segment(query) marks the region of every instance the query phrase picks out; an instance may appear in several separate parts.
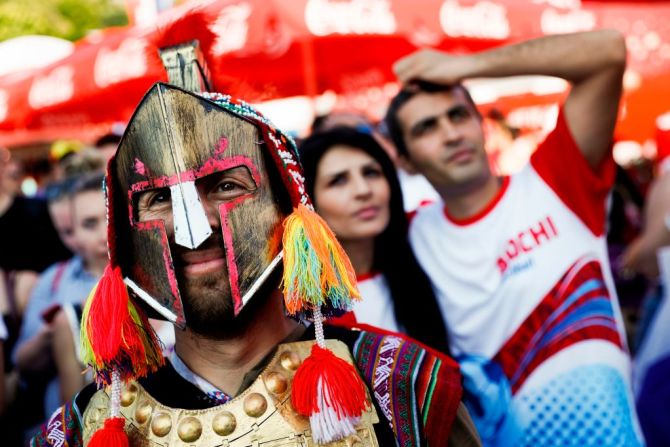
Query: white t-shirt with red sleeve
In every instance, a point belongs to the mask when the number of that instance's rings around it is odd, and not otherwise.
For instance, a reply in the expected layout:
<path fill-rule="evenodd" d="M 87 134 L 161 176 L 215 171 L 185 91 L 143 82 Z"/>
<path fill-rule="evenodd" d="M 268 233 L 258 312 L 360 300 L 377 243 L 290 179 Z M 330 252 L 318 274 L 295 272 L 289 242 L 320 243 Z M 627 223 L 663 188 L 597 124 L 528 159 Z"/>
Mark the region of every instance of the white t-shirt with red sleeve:
<path fill-rule="evenodd" d="M 352 310 L 340 317 L 329 320 L 330 324 L 336 324 L 353 325 L 360 323 L 376 327 L 393 332 L 400 332 L 400 328 L 395 318 L 393 301 L 390 289 L 386 280 L 383 274 L 379 272 L 370 272 L 369 274 L 357 275 L 357 285 L 362 300 L 354 302 Z"/>
<path fill-rule="evenodd" d="M 410 225 L 410 240 L 418 260 L 431 279 L 447 325 L 452 353 L 466 362 L 472 358 L 484 359 L 500 367 L 511 391 L 511 403 L 519 428 L 511 445 L 612 445 L 633 446 L 641 444 L 630 388 L 630 364 L 619 307 L 609 269 L 605 236 L 606 204 L 615 173 L 614 161 L 609 156 L 596 171 L 591 168 L 577 146 L 561 112 L 556 128 L 537 149 L 530 162 L 521 172 L 503 180 L 499 193 L 483 211 L 469 219 L 459 221 L 449 216 L 442 202 L 420 209 Z"/>

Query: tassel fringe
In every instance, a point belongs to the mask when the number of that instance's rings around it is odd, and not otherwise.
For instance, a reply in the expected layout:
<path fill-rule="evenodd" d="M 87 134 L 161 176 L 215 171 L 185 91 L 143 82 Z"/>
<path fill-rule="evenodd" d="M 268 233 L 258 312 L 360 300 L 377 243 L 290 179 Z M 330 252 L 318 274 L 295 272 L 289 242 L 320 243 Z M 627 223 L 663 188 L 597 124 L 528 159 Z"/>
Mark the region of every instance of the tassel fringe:
<path fill-rule="evenodd" d="M 319 309 L 315 309 L 314 317 L 316 341 L 309 356 L 303 362 L 296 372 L 293 382 L 291 399 L 294 409 L 300 414 L 309 418 L 314 441 L 319 444 L 326 444 L 355 434 L 361 416 L 366 409 L 370 407 L 367 397 L 366 387 L 353 365 L 338 357 L 326 347 L 323 330 L 323 317 Z"/>
<path fill-rule="evenodd" d="M 331 309 L 349 310 L 353 300 L 360 300 L 360 295 L 357 289 L 354 270 L 346 254 L 327 224 L 313 211 L 301 204 L 294 211 L 285 221 L 283 237 L 284 263 L 283 283 L 286 310 L 293 315 L 304 311 L 327 306 Z"/>
<path fill-rule="evenodd" d="M 89 440 L 88 447 L 129 447 L 129 440 L 124 430 L 125 420 L 123 417 L 112 417 L 105 420 L 104 427 L 96 431 Z"/>
<path fill-rule="evenodd" d="M 118 371 L 121 380 L 125 381 L 144 376 L 162 366 L 164 362 L 159 341 L 143 312 L 136 308 L 129 296 L 121 275 L 120 268 L 107 265 L 101 279 L 88 298 L 83 312 L 81 330 L 82 360 L 93 367 L 96 374 L 96 382 L 100 385 L 110 385 L 112 371 Z"/>

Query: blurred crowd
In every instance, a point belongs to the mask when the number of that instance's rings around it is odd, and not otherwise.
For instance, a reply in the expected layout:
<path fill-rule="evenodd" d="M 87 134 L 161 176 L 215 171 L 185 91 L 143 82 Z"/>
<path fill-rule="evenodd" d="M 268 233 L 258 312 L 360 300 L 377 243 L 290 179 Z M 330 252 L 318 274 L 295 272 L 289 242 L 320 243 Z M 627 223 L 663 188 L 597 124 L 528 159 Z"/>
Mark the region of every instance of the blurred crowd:
<path fill-rule="evenodd" d="M 487 238 L 494 228 L 471 235 L 474 223 L 490 216 L 503 194 L 525 194 L 537 201 L 540 220 L 528 222 L 528 230 L 512 237 L 492 271 L 512 282 L 528 266 L 514 261 L 522 253 L 537 249 L 565 230 L 554 228 L 554 213 L 541 209 L 547 202 L 522 188 L 514 175 L 521 173 L 542 139 L 509 126 L 499 111 L 482 118 L 462 91 L 423 86 L 426 99 L 448 94 L 457 97 L 457 107 L 444 111 L 452 126 L 476 119 L 486 131 L 488 156 L 481 162 L 491 164 L 493 201 L 476 216 L 458 216 L 466 205 L 457 200 L 458 189 L 440 188 L 440 175 L 421 163 L 432 158 L 428 146 L 403 147 L 402 138 L 426 139 L 441 116 L 428 116 L 414 123 L 410 130 L 394 128 L 394 120 L 408 119 L 416 91 L 394 104 L 386 121 L 374 122 L 355 112 L 338 112 L 315 119 L 309 136 L 298 142 L 308 190 L 318 212 L 331 227 L 353 263 L 363 300 L 352 312 L 329 322 L 333 324 L 361 323 L 407 334 L 426 346 L 457 356 L 466 375 L 466 391 L 476 387 L 479 379 L 493 384 L 492 378 L 470 374 L 482 359 L 465 356 L 461 338 L 467 330 L 448 318 L 459 318 L 459 309 L 449 310 L 442 288 L 461 291 L 459 280 L 477 270 L 477 255 L 488 250 Z M 79 360 L 79 323 L 84 302 L 107 264 L 106 200 L 102 186 L 105 167 L 122 136 L 109 134 L 90 147 L 76 142 L 56 142 L 50 149 L 48 169 L 26 171 L 20 158 L 8 149 L 0 149 L 0 334 L 2 354 L 0 405 L 3 426 L 22 429 L 5 431 L 16 435 L 16 444 L 30 438 L 36 426 L 92 379 Z M 627 339 L 619 343 L 634 358 L 633 386 L 642 427 L 650 444 L 663 436 L 659 419 L 670 415 L 659 396 L 667 385 L 669 298 L 667 284 L 670 274 L 670 170 L 663 160 L 636 160 L 628 166 L 615 166 L 610 184 L 600 182 L 607 174 L 602 171 L 586 192 L 564 185 L 566 179 L 573 179 L 579 163 L 562 142 L 565 153 L 553 158 L 540 150 L 531 158 L 535 171 L 582 220 L 594 235 L 605 231 L 610 270 L 602 276 L 613 282 L 621 309 L 620 317 L 614 298 L 613 320 L 622 317 Z M 430 234 L 430 214 L 441 199 L 448 204 L 437 212 L 451 225 L 443 231 L 460 235 L 442 252 L 442 241 Z M 469 407 L 483 440 L 486 426 L 491 402 L 477 402 L 481 407 Z M 578 199 L 580 194 L 607 198 L 607 221 L 599 222 L 592 203 Z M 174 341 L 172 325 L 155 320 L 154 324 L 168 354 Z M 438 259 L 450 252 L 462 265 L 454 272 L 440 271 Z M 512 163 L 500 147 L 523 152 L 524 163 Z M 475 155 L 468 146 L 455 155 L 457 163 L 467 164 Z M 516 286 L 532 290 L 542 280 L 539 273 Z M 37 179 L 31 197 L 22 192 L 27 178 Z M 489 280 L 482 276 L 479 293 L 486 294 Z M 586 274 L 588 265 L 580 265 L 577 274 Z M 553 316 L 544 314 L 538 319 L 549 322 Z M 493 422 L 514 424 L 500 417 Z M 471 408 L 486 408 L 480 415 Z M 492 227 L 507 225 L 502 219 Z M 505 368 L 505 358 L 495 358 Z M 510 336 L 493 332 L 490 337 Z"/>

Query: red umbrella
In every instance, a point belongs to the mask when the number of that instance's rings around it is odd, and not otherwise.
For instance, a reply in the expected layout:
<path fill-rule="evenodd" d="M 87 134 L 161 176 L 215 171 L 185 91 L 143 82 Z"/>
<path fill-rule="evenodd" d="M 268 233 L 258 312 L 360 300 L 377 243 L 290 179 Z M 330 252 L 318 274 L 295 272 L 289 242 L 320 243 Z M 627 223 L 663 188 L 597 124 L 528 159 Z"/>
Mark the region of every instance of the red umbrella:
<path fill-rule="evenodd" d="M 195 3 L 209 18 L 208 26 L 215 34 L 209 57 L 214 60 L 213 79 L 217 89 L 254 100 L 260 100 L 306 94 L 313 96 L 328 90 L 345 94 L 394 81 L 391 66 L 393 61 L 421 46 L 431 46 L 455 52 L 470 52 L 545 34 L 613 26 L 627 34 L 631 52 L 630 67 L 639 81 L 627 94 L 627 115 L 619 130 L 628 138 L 642 140 L 653 137 L 654 117 L 669 108 L 670 95 L 648 94 L 647 84 L 667 90 L 670 67 L 670 5 L 661 2 L 636 5 L 592 3 L 579 4 L 579 0 L 536 0 L 525 2 L 510 0 L 424 0 L 417 2 L 398 0 L 296 0 L 289 2 L 276 0 L 218 0 Z M 90 139 L 110 129 L 113 123 L 127 120 L 138 101 L 152 83 L 165 77 L 163 70 L 146 60 L 146 48 L 157 33 L 156 29 L 130 27 L 97 34 L 80 42 L 72 55 L 36 72 L 0 78 L 0 145 L 18 145 L 64 137 Z M 192 12 L 194 3 L 188 3 L 162 14 L 158 25 L 164 27 Z"/>

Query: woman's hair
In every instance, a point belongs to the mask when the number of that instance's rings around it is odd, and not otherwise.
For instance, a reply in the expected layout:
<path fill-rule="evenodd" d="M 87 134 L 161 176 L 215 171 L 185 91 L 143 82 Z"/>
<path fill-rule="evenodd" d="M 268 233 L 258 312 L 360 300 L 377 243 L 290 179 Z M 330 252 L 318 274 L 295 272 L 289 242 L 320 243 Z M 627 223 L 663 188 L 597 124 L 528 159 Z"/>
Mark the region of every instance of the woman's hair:
<path fill-rule="evenodd" d="M 373 269 L 383 274 L 389 286 L 394 307 L 395 319 L 408 335 L 429 346 L 443 352 L 448 352 L 447 331 L 435 296 L 428 278 L 418 263 L 408 242 L 408 221 L 404 208 L 401 190 L 395 167 L 389 156 L 371 135 L 346 127 L 339 127 L 331 130 L 314 134 L 303 141 L 299 147 L 300 160 L 305 174 L 305 184 L 308 193 L 315 203 L 314 189 L 319 162 L 325 154 L 335 145 L 344 145 L 363 151 L 379 163 L 390 188 L 390 217 L 388 227 L 375 239 Z"/>

